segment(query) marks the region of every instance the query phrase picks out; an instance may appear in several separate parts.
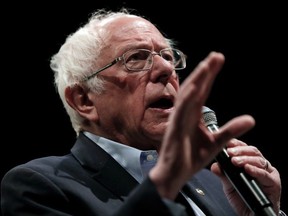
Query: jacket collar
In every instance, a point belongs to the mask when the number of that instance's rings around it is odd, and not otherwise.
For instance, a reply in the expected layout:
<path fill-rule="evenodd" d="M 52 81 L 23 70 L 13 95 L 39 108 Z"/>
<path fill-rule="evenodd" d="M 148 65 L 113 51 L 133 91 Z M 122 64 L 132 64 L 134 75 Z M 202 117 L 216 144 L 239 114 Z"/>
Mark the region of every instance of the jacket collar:
<path fill-rule="evenodd" d="M 87 137 L 82 133 L 80 133 L 74 145 L 71 150 L 72 155 L 77 159 L 84 169 L 88 170 L 92 178 L 99 182 L 119 197 L 124 199 L 129 193 L 135 187 L 139 184 L 117 161 L 95 143 Z M 114 176 L 118 176 L 117 180 Z"/>

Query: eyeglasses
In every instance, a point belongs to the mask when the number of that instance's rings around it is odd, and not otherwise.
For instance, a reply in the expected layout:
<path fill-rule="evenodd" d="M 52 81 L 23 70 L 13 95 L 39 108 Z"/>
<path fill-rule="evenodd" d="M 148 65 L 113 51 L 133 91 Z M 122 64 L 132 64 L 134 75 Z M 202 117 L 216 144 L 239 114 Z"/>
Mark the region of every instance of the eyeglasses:
<path fill-rule="evenodd" d="M 175 70 L 179 70 L 187 68 L 186 67 L 186 57 L 184 53 L 177 49 L 171 48 L 164 48 L 166 49 L 162 49 L 159 53 L 150 51 L 151 50 L 143 49 L 136 49 L 130 50 L 126 52 L 121 56 L 116 58 L 110 63 L 86 77 L 83 81 L 87 81 L 102 71 L 112 66 L 118 62 L 122 60 L 124 61 L 124 64 L 127 70 L 135 72 L 140 71 L 147 71 L 151 69 L 153 64 L 153 57 L 154 55 L 158 55 L 160 56 L 173 66 Z"/>

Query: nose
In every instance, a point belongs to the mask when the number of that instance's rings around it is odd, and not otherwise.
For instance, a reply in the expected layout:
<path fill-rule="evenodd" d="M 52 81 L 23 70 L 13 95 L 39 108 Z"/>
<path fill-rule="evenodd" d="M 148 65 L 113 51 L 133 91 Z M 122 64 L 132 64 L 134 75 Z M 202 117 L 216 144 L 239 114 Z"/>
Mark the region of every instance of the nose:
<path fill-rule="evenodd" d="M 169 81 L 168 80 L 174 77 L 177 78 L 176 73 L 173 65 L 172 65 L 158 54 L 154 53 L 153 56 L 153 65 L 151 69 L 151 80 L 154 82 L 161 82 L 164 84 L 165 84 Z"/>

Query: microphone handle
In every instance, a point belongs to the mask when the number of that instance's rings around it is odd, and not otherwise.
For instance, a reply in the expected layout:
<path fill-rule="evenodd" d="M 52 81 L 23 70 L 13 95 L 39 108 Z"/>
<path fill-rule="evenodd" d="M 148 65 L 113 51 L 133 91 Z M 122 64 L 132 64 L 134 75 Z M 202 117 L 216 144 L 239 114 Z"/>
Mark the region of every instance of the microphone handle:
<path fill-rule="evenodd" d="M 233 186 L 238 193 L 242 198 L 248 207 L 258 216 L 277 216 L 272 207 L 272 203 L 265 195 L 260 188 L 255 180 L 244 171 L 244 168 L 237 167 L 232 164 L 231 159 L 227 152 L 225 148 L 214 158 L 220 165 L 222 170 Z M 208 125 L 207 128 L 212 132 L 218 131 L 218 127 L 215 125 Z"/>

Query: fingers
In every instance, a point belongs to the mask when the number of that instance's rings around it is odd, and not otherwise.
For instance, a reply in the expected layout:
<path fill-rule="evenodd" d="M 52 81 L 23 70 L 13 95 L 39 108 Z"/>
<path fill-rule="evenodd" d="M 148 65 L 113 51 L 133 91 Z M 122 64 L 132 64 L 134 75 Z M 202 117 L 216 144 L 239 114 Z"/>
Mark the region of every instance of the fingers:
<path fill-rule="evenodd" d="M 249 146 L 245 143 L 241 141 L 236 139 L 232 139 L 229 143 L 229 147 L 225 149 L 227 150 L 227 152 L 231 158 L 231 162 L 237 167 L 243 167 L 252 176 L 257 178 L 261 177 L 266 176 L 273 172 L 275 169 L 271 164 L 263 155 L 256 146 Z M 221 169 L 218 163 L 213 163 L 215 164 L 212 164 L 211 168 L 215 173 L 219 175 L 223 175 L 223 173 L 221 173 Z"/>
<path fill-rule="evenodd" d="M 246 163 L 248 164 L 248 163 L 259 168 L 269 172 L 273 169 L 270 163 L 263 155 L 256 146 L 248 146 L 247 144 L 240 140 L 236 139 L 232 139 L 227 145 L 227 150 L 228 154 L 232 157 L 236 157 L 232 160 L 235 160 L 235 165 L 241 166 L 242 165 Z M 245 155 L 246 156 L 241 156 L 241 155 Z"/>
<path fill-rule="evenodd" d="M 202 108 L 209 94 L 214 81 L 216 76 L 222 67 L 224 63 L 224 58 L 223 54 L 215 52 L 211 52 L 205 59 L 198 64 L 198 65 L 193 71 L 184 81 L 181 85 L 175 102 L 175 111 L 170 117 L 173 123 L 177 125 L 178 128 L 177 133 L 187 134 L 191 132 L 198 124 L 202 114 Z"/>
<path fill-rule="evenodd" d="M 234 138 L 233 140 L 234 137 L 238 137 L 242 135 L 254 127 L 255 123 L 255 121 L 253 117 L 249 115 L 243 115 L 234 118 L 221 127 L 220 127 L 218 131 L 214 133 L 214 137 L 217 144 L 221 145 L 225 145 L 228 143 L 233 142 Z M 232 141 L 230 140 L 233 139 Z"/>
<path fill-rule="evenodd" d="M 232 163 L 237 166 L 241 167 L 246 165 L 253 166 L 269 173 L 273 171 L 273 168 L 270 163 L 263 155 L 257 147 L 253 146 L 249 146 L 245 143 L 241 141 L 236 139 L 232 139 L 227 146 L 227 152 L 231 158 Z"/>
<path fill-rule="evenodd" d="M 270 166 L 270 162 L 269 161 L 265 159 L 265 163 L 264 168 L 266 171 L 269 171 Z"/>
<path fill-rule="evenodd" d="M 211 52 L 204 60 L 200 62 L 190 75 L 186 78 L 179 89 L 178 98 L 175 105 L 178 109 L 181 109 L 181 113 L 189 112 L 191 116 L 195 118 L 194 113 L 191 113 L 191 111 L 196 110 L 198 113 L 199 119 L 200 117 L 201 109 L 205 102 L 209 94 L 214 81 L 216 76 L 222 67 L 224 63 L 225 58 L 224 58 L 223 54 L 215 52 Z M 197 107 L 197 109 L 194 108 Z"/>

